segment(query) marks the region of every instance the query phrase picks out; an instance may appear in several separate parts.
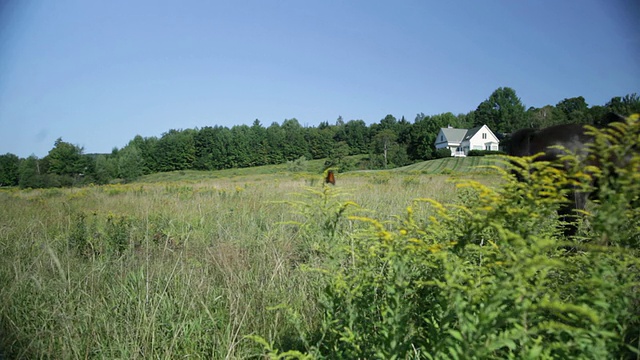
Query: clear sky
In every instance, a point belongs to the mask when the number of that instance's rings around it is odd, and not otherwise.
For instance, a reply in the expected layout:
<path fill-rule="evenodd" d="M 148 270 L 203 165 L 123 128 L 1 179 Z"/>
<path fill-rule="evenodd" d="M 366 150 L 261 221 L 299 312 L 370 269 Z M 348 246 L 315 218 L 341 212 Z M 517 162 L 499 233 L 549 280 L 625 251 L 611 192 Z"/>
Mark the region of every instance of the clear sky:
<path fill-rule="evenodd" d="M 567 97 L 584 96 L 589 105 L 603 105 L 613 97 L 640 92 L 640 2 L 636 0 L 465 0 L 437 1 L 253 0 L 203 1 L 121 0 L 0 0 L 0 153 L 44 157 L 57 138 L 84 147 L 85 153 L 104 153 L 125 146 L 135 135 L 158 136 L 169 130 L 219 125 L 230 127 L 259 119 L 264 126 L 296 117 L 302 125 L 316 126 L 322 121 L 361 119 L 370 124 L 390 114 L 413 121 L 416 114 L 468 113 L 499 87 L 513 87 L 526 107 L 552 105 Z"/>

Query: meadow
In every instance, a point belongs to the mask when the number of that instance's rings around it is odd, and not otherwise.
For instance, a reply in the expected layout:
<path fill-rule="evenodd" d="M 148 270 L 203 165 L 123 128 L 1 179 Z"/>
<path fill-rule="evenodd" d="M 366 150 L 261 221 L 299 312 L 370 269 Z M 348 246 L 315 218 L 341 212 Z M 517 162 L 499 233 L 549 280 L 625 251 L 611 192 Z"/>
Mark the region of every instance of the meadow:
<path fill-rule="evenodd" d="M 583 273 L 591 280 L 596 270 L 620 275 L 636 264 L 625 258 L 607 268 L 591 269 L 592 259 L 560 272 L 562 261 L 541 262 L 537 254 L 551 249 L 546 238 L 505 244 L 503 253 L 496 253 L 496 242 L 516 236 L 502 231 L 493 211 L 517 214 L 517 229 L 553 235 L 555 223 L 549 215 L 532 218 L 530 208 L 542 206 L 533 201 L 502 210 L 498 194 L 505 181 L 498 171 L 473 167 L 475 159 L 444 159 L 452 165 L 426 164 L 390 171 L 356 171 L 338 175 L 336 186 L 326 185 L 318 170 L 294 172 L 279 167 L 211 172 L 180 172 L 150 175 L 134 183 L 61 189 L 0 189 L 0 354 L 6 358 L 82 359 L 199 358 L 227 359 L 254 358 L 323 358 L 459 358 L 501 358 L 525 349 L 530 358 L 551 357 L 557 343 L 576 341 L 568 354 L 593 343 L 608 350 L 606 340 L 616 339 L 616 349 L 633 314 L 625 310 L 630 300 L 622 296 L 605 310 L 588 308 L 581 301 L 597 301 L 626 290 L 634 280 L 621 276 L 613 285 L 591 286 L 591 297 L 563 306 L 574 323 L 568 325 L 556 316 L 542 320 L 541 313 L 555 313 L 561 307 L 554 294 L 542 296 L 553 279 L 558 294 L 571 294 L 565 283 Z M 617 317 L 601 330 L 593 330 L 595 324 L 616 310 Z M 553 346 L 541 347 L 541 334 L 550 332 Z M 528 183 L 517 191 L 535 191 L 549 186 L 545 182 L 539 187 Z M 479 240 L 468 252 L 460 253 L 462 242 Z M 443 170 L 468 160 L 466 171 Z M 425 307 L 439 312 L 423 317 Z M 530 279 L 532 270 L 546 281 Z M 441 204 L 453 204 L 449 214 Z M 610 335 L 616 325 L 622 334 Z M 561 330 L 572 325 L 576 330 Z"/>
<path fill-rule="evenodd" d="M 244 335 L 259 334 L 271 341 L 282 340 L 292 331 L 282 311 L 270 309 L 283 304 L 299 309 L 309 323 L 316 321 L 312 276 L 298 266 L 313 246 L 300 237 L 296 226 L 287 223 L 299 217 L 286 202 L 299 200 L 306 187 L 323 190 L 322 174 L 291 173 L 275 168 L 268 171 L 245 170 L 177 173 L 156 175 L 132 184 L 63 189 L 22 190 L 6 189 L 0 191 L 1 294 L 0 298 L 1 350 L 9 358 L 171 358 L 179 354 L 196 354 L 209 358 L 243 358 L 263 352 L 255 342 L 246 339 Z M 328 189 L 385 219 L 401 211 L 416 197 L 433 197 L 444 202 L 455 198 L 455 186 L 447 175 L 375 172 L 339 175 L 337 187 Z"/>

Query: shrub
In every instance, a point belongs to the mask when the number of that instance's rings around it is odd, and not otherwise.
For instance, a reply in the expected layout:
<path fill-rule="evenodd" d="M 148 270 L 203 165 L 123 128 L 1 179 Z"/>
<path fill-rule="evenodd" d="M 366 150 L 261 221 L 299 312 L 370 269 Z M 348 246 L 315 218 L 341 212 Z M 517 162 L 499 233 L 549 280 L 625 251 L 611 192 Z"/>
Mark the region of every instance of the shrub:
<path fill-rule="evenodd" d="M 324 183 L 322 189 L 306 188 L 306 192 L 298 194 L 304 201 L 284 201 L 283 203 L 291 207 L 294 213 L 295 220 L 283 222 L 282 224 L 295 226 L 303 241 L 302 245 L 298 251 L 299 261 L 304 263 L 315 262 L 314 257 L 320 259 L 331 257 L 339 250 L 339 240 L 346 232 L 347 227 L 346 220 L 347 215 L 352 214 L 359 209 L 359 205 L 352 201 L 343 200 L 346 194 L 341 189 L 329 184 Z"/>
<path fill-rule="evenodd" d="M 436 149 L 435 154 L 435 158 L 437 159 L 450 157 L 451 155 L 451 150 L 447 148 L 439 148 L 441 149 Z"/>
<path fill-rule="evenodd" d="M 291 172 L 298 172 L 305 171 L 307 168 L 307 160 L 305 156 L 302 156 L 298 158 L 287 162 L 287 170 Z"/>
<path fill-rule="evenodd" d="M 638 242 L 639 221 L 637 205 L 640 194 L 638 174 L 640 155 L 629 156 L 629 150 L 636 146 L 640 123 L 634 117 L 626 123 L 600 132 L 594 129 L 597 140 L 590 153 L 601 161 L 602 169 L 583 168 L 574 156 L 567 156 L 562 160 L 575 166 L 566 172 L 547 162 L 535 162 L 533 157 L 512 159 L 518 166 L 507 164 L 506 169 L 495 167 L 502 173 L 503 184 L 495 189 L 473 181 L 459 183 L 459 202 L 447 206 L 430 199 L 416 199 L 403 215 L 388 224 L 370 217 L 348 216 L 349 220 L 366 224 L 368 228 L 332 240 L 341 240 L 342 261 L 322 264 L 319 270 L 323 275 L 317 296 L 323 313 L 322 322 L 315 332 L 300 334 L 307 342 L 307 354 L 292 351 L 281 353 L 263 341 L 272 358 L 302 358 L 311 355 L 317 358 L 344 359 L 364 358 L 489 359 L 516 358 L 546 359 L 555 358 L 629 358 L 638 356 L 640 307 L 640 258 Z M 565 194 L 571 189 L 588 191 L 594 179 L 601 185 L 592 212 L 585 214 L 592 227 L 586 230 L 590 241 L 581 243 L 579 252 L 566 253 L 566 245 L 577 245 L 559 234 L 556 211 L 566 200 Z M 518 171 L 522 181 L 517 181 L 509 172 Z M 602 152 L 604 147 L 612 148 L 610 153 Z"/>
<path fill-rule="evenodd" d="M 467 156 L 476 156 L 495 155 L 506 155 L 506 153 L 502 151 L 481 150 L 480 150 L 470 150 L 467 154 Z"/>

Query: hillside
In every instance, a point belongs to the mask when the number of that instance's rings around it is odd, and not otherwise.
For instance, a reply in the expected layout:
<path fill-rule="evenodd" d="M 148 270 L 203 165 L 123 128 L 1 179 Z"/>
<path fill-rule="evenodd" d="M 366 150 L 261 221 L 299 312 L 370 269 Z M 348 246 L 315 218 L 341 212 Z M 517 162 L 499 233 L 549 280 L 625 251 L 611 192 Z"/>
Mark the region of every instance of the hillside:
<path fill-rule="evenodd" d="M 471 173 L 486 172 L 490 170 L 484 167 L 500 165 L 499 156 L 486 156 L 482 157 L 451 157 L 426 161 L 413 164 L 395 169 L 391 171 L 408 172 L 412 172 L 417 171 L 424 174 L 440 174 L 463 173 Z"/>
<path fill-rule="evenodd" d="M 156 173 L 144 176 L 136 181 L 146 183 L 180 181 L 197 181 L 215 178 L 227 178 L 289 173 L 300 173 L 317 174 L 323 171 L 325 159 L 306 161 L 303 166 L 297 167 L 290 163 L 243 168 L 239 168 L 211 171 L 190 170 Z M 480 157 L 448 158 L 429 160 L 402 167 L 386 170 L 363 170 L 347 171 L 342 174 L 369 172 L 374 173 L 380 171 L 385 171 L 405 173 L 440 174 L 486 173 L 491 170 L 485 167 L 500 165 L 499 157 L 495 156 Z"/>

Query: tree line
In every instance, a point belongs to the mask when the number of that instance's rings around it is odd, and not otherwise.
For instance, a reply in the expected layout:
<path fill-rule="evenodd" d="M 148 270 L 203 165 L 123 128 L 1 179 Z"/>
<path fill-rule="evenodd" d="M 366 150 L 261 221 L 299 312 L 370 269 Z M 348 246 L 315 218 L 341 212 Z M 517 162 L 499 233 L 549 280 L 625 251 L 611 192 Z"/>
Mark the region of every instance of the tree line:
<path fill-rule="evenodd" d="M 281 124 L 274 122 L 266 128 L 257 118 L 251 126 L 237 125 L 230 128 L 219 126 L 209 126 L 194 129 L 170 130 L 159 137 L 135 136 L 123 149 L 114 148 L 110 154 L 85 154 L 82 147 L 58 139 L 45 157 L 39 158 L 34 155 L 24 159 L 10 153 L 0 156 L 0 186 L 19 186 L 23 188 L 61 187 L 88 184 L 104 184 L 114 181 L 132 181 L 145 174 L 181 170 L 215 170 L 277 164 L 302 158 L 311 159 L 326 159 L 325 166 L 335 166 L 344 171 L 355 168 L 374 169 L 397 167 L 442 156 L 433 146 L 440 128 L 450 125 L 457 128 L 469 128 L 485 124 L 497 134 L 507 134 L 521 128 L 540 128 L 558 124 L 573 123 L 603 125 L 601 121 L 609 111 L 624 115 L 640 112 L 640 99 L 636 93 L 613 98 L 604 105 L 589 106 L 582 96 L 564 99 L 555 105 L 526 109 L 514 89 L 502 87 L 496 90 L 474 110 L 466 114 L 445 113 L 436 115 L 417 114 L 412 122 L 389 115 L 369 126 L 362 120 L 345 121 L 339 116 L 334 125 L 325 121 L 316 126 L 304 127 L 295 118 L 284 120 Z M 348 159 L 349 155 L 366 155 L 357 163 Z"/>

